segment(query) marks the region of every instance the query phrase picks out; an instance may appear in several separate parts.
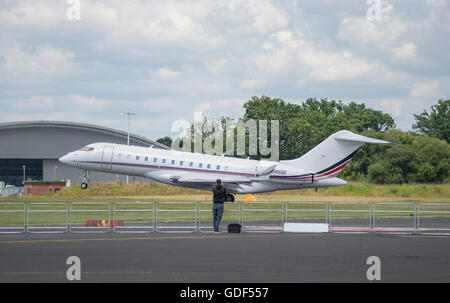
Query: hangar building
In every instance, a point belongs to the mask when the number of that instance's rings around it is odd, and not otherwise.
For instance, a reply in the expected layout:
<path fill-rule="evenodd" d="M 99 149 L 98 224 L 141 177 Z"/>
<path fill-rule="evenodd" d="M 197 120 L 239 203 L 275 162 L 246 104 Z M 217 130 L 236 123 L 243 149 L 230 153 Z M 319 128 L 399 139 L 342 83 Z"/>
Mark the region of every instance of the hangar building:
<path fill-rule="evenodd" d="M 25 173 L 25 180 L 45 181 L 62 180 L 70 180 L 72 185 L 81 183 L 81 170 L 60 163 L 58 159 L 67 153 L 78 149 L 86 145 L 96 142 L 103 142 L 123 144 L 127 144 L 127 132 L 112 129 L 95 125 L 71 122 L 49 121 L 24 121 L 20 122 L 0 123 L 0 182 L 3 181 L 7 184 L 18 186 L 22 186 Z M 169 147 L 152 140 L 130 133 L 130 145 L 168 149 Z M 90 172 L 90 182 L 101 182 L 115 180 L 125 181 L 127 176 L 97 172 Z"/>

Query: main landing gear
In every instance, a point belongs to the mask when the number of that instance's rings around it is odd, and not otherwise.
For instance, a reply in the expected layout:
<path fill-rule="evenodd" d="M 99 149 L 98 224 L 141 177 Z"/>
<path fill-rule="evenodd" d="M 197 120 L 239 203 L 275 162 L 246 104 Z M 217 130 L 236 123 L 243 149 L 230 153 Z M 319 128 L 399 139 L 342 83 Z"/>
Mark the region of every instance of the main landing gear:
<path fill-rule="evenodd" d="M 235 200 L 235 198 L 233 194 L 226 194 L 225 197 L 225 202 L 234 202 Z"/>
<path fill-rule="evenodd" d="M 88 186 L 90 175 L 88 170 L 82 170 L 82 176 L 79 178 L 82 178 L 81 188 L 84 190 L 88 188 Z"/>

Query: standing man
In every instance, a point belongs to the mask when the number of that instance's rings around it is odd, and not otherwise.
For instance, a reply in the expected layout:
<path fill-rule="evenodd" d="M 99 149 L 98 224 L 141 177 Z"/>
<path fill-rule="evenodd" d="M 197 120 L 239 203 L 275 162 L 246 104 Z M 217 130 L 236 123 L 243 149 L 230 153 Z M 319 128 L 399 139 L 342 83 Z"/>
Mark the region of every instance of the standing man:
<path fill-rule="evenodd" d="M 219 232 L 219 228 L 220 222 L 221 221 L 224 209 L 224 205 L 223 204 L 225 200 L 226 194 L 226 188 L 222 185 L 222 181 L 219 179 L 216 180 L 216 185 L 212 188 L 213 194 L 213 220 L 214 232 Z"/>

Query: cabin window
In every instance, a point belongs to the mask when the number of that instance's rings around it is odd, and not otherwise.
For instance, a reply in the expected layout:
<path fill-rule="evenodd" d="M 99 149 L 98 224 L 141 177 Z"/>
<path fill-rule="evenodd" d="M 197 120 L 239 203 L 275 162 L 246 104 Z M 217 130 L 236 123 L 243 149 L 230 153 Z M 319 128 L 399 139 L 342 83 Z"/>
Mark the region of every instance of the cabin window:
<path fill-rule="evenodd" d="M 138 156 L 136 156 L 136 160 L 139 160 L 141 158 Z"/>
<path fill-rule="evenodd" d="M 175 160 L 173 160 L 172 159 L 171 164 L 175 164 Z"/>
<path fill-rule="evenodd" d="M 184 161 L 180 161 L 180 165 L 183 166 Z"/>
<path fill-rule="evenodd" d="M 153 162 L 157 163 L 155 162 L 158 162 L 158 160 L 159 159 L 155 158 L 154 157 Z"/>
<path fill-rule="evenodd" d="M 220 170 L 220 165 L 217 165 L 216 169 L 219 170 Z"/>
<path fill-rule="evenodd" d="M 166 163 L 166 159 L 162 159 L 162 163 Z"/>
<path fill-rule="evenodd" d="M 193 167 L 193 162 L 190 162 L 189 165 L 191 167 Z"/>
<path fill-rule="evenodd" d="M 127 159 L 131 159 L 131 155 L 128 154 L 127 157 Z"/>
<path fill-rule="evenodd" d="M 146 158 L 143 160 L 148 161 L 148 157 L 144 157 Z"/>
<path fill-rule="evenodd" d="M 210 169 L 211 168 L 211 164 L 207 164 L 207 168 Z"/>
<path fill-rule="evenodd" d="M 199 168 L 202 168 L 203 164 L 201 163 L 199 163 Z"/>

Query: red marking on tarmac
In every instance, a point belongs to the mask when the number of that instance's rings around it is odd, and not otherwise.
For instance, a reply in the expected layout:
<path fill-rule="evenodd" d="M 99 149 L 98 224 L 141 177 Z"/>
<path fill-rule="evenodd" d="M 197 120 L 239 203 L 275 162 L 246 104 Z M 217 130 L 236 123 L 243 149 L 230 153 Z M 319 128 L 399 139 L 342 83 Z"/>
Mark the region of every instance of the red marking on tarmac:
<path fill-rule="evenodd" d="M 358 227 L 333 227 L 328 230 L 335 232 L 342 232 L 340 231 L 349 232 L 414 232 L 416 228 L 378 228 Z"/>
<path fill-rule="evenodd" d="M 274 226 L 274 227 L 269 226 L 265 227 L 251 226 L 244 226 L 243 229 L 245 231 L 281 231 L 284 229 L 281 227 Z"/>

